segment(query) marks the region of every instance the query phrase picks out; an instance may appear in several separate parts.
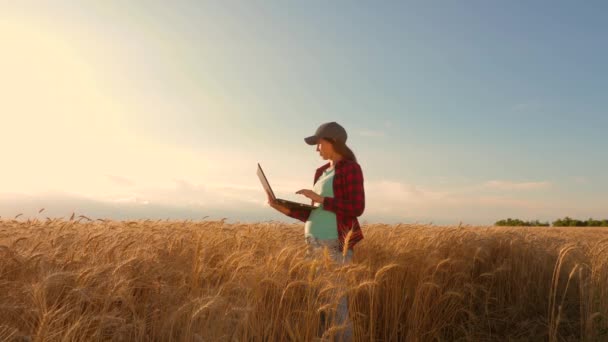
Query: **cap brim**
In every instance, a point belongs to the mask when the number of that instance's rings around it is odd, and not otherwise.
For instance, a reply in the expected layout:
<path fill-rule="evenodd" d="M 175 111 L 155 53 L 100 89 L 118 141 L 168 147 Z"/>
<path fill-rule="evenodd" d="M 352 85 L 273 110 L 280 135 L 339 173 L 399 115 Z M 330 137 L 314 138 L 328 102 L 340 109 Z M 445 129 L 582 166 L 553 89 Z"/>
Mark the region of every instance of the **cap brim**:
<path fill-rule="evenodd" d="M 314 145 L 318 143 L 319 138 L 313 135 L 305 138 L 304 139 L 305 142 L 310 145 Z"/>

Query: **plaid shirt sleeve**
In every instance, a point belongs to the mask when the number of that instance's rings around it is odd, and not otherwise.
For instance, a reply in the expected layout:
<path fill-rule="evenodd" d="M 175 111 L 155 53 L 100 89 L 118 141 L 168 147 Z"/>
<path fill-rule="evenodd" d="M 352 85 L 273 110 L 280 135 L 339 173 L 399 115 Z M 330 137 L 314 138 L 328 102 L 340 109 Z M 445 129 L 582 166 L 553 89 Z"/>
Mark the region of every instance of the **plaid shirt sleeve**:
<path fill-rule="evenodd" d="M 339 191 L 334 192 L 335 197 L 325 197 L 323 201 L 323 208 L 343 216 L 356 217 L 361 216 L 365 208 L 365 201 L 363 173 L 359 164 L 357 163 L 348 163 L 344 168 L 342 177 L 343 177 Z"/>

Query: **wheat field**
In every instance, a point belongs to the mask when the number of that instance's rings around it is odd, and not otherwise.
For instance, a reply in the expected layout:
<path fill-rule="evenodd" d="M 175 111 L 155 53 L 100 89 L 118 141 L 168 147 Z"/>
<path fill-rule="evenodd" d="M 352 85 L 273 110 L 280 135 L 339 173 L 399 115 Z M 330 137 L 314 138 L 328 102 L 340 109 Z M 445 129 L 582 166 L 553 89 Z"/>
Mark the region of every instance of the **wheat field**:
<path fill-rule="evenodd" d="M 319 258 L 305 258 L 303 225 L 272 222 L 230 224 L 225 221 L 120 221 L 79 219 L 0 219 L 0 341 L 308 341 L 333 339 L 344 327 L 332 325 L 319 329 L 322 316 L 330 317 L 341 295 L 347 296 L 356 341 L 608 341 L 608 228 L 512 228 L 455 226 L 362 224 L 365 239 L 356 246 L 353 262 L 345 265 L 334 264 L 327 254 Z"/>

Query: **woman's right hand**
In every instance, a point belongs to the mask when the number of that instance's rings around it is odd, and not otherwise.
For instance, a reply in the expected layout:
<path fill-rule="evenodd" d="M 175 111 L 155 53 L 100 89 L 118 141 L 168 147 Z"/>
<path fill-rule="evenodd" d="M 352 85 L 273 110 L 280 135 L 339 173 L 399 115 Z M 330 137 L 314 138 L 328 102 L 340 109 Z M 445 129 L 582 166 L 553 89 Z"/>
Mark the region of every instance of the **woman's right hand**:
<path fill-rule="evenodd" d="M 280 212 L 286 215 L 289 215 L 290 213 L 290 209 L 278 203 L 277 201 L 272 199 L 272 196 L 271 196 L 269 191 L 266 191 L 267 193 L 268 204 L 275 209 Z"/>

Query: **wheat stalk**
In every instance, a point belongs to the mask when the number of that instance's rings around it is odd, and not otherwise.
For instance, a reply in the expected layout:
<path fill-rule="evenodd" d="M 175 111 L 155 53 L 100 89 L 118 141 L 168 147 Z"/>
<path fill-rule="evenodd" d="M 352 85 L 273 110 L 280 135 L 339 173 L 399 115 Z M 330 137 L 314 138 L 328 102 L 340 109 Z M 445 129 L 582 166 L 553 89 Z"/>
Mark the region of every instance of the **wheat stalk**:
<path fill-rule="evenodd" d="M 365 237 L 357 246 L 357 257 L 349 267 L 331 267 L 322 260 L 306 260 L 301 225 L 284 223 L 229 224 L 224 220 L 203 222 L 152 220 L 123 221 L 93 220 L 82 215 L 78 219 L 0 220 L 0 338 L 23 340 L 163 340 L 187 341 L 194 340 L 230 341 L 235 340 L 310 340 L 339 333 L 344 327 L 332 323 L 319 327 L 323 315 L 335 314 L 337 300 L 346 292 L 356 341 L 491 340 L 507 340 L 523 336 L 531 340 L 603 340 L 608 327 L 602 317 L 608 317 L 608 230 L 597 228 L 518 228 L 474 227 L 462 224 L 452 227 L 419 224 L 367 225 L 362 227 Z M 346 257 L 353 230 L 345 235 L 341 255 Z M 328 272 L 316 272 L 322 266 Z"/>

